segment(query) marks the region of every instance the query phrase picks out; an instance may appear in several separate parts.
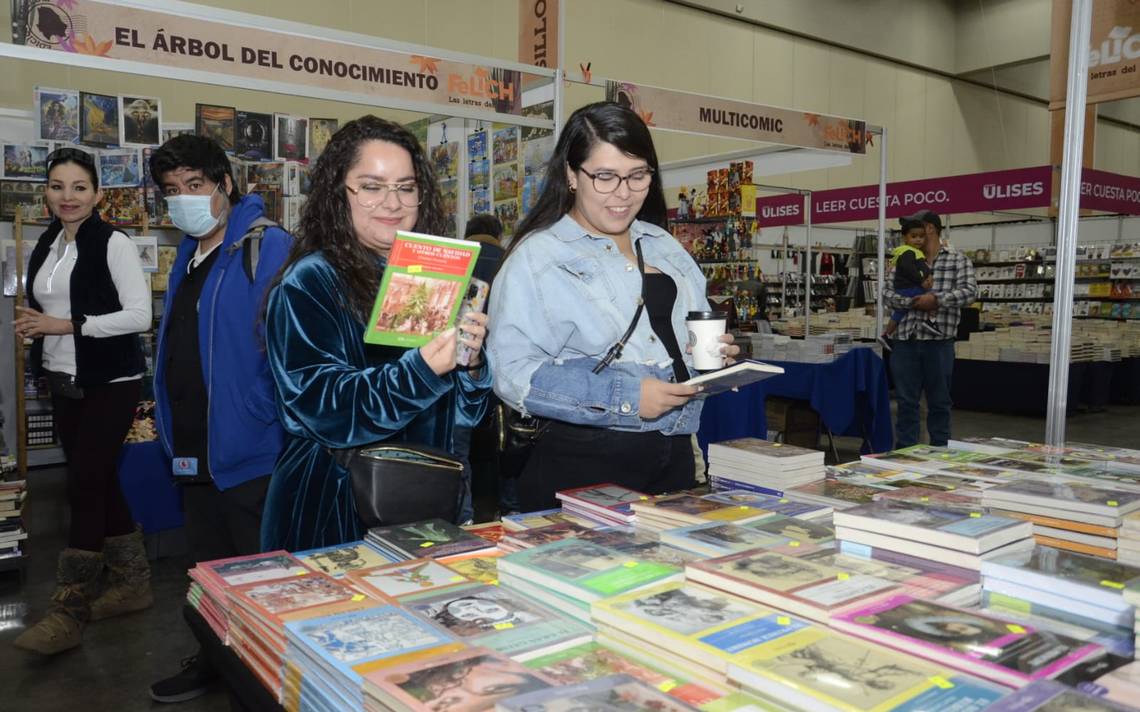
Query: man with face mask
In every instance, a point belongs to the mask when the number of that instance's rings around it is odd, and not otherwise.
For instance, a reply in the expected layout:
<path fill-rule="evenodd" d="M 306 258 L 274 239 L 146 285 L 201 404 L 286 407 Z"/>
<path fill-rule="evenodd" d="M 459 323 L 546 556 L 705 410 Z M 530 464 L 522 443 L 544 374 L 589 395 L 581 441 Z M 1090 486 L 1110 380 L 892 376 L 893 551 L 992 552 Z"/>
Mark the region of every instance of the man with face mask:
<path fill-rule="evenodd" d="M 264 205 L 259 195 L 239 195 L 228 158 L 220 146 L 206 137 L 185 135 L 168 140 L 150 159 L 151 174 L 164 195 L 171 220 L 185 235 L 171 270 L 155 356 L 156 429 L 172 465 L 173 478 L 182 485 L 186 536 L 191 560 L 202 561 L 258 553 L 261 512 L 270 475 L 283 443 L 283 431 L 278 421 L 275 391 L 261 338 L 265 295 L 285 260 L 292 242 L 289 234 L 264 217 Z M 201 653 L 183 662 L 183 672 L 151 686 L 151 698 L 161 702 L 181 702 L 205 693 L 217 673 Z"/>

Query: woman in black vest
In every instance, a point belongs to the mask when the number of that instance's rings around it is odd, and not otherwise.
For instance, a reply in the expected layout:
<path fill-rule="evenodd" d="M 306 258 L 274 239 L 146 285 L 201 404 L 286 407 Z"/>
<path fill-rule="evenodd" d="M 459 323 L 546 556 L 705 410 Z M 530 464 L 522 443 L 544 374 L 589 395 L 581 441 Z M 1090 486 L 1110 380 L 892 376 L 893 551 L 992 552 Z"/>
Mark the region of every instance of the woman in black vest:
<path fill-rule="evenodd" d="M 103 221 L 94 210 L 102 197 L 92 155 L 75 148 L 61 148 L 48 156 L 45 198 L 55 218 L 32 251 L 27 278 L 28 304 L 14 322 L 17 337 L 34 339 L 29 361 L 35 373 L 46 375 L 52 394 L 55 423 L 67 461 L 68 491 L 71 513 L 69 540 L 58 561 L 57 585 L 48 614 L 14 641 L 17 647 L 47 656 L 80 645 L 85 622 L 151 605 L 148 559 L 118 481 L 117 460 L 139 400 L 144 363 L 138 334 L 151 325 L 151 298 L 132 239 Z M 127 582 L 136 594 L 130 601 L 97 601 L 104 576 Z"/>

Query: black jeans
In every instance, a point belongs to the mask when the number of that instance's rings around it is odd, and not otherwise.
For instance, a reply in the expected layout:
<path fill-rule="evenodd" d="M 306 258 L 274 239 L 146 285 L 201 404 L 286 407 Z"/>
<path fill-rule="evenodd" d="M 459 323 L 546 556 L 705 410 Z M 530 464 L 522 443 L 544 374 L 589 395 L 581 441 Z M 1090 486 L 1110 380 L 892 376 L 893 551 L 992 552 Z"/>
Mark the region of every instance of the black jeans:
<path fill-rule="evenodd" d="M 134 531 L 134 520 L 120 486 L 118 466 L 122 445 L 133 421 L 141 392 L 141 380 L 132 380 L 84 388 L 84 397 L 78 400 L 57 396 L 52 398 L 55 424 L 67 461 L 67 483 L 71 516 L 68 547 L 98 552 L 103 550 L 103 538 L 128 534 Z"/>
<path fill-rule="evenodd" d="M 197 562 L 254 554 L 260 552 L 260 527 L 267 489 L 270 477 L 265 475 L 223 491 L 219 490 L 212 482 L 183 485 L 183 504 L 187 544 L 192 561 Z"/>
<path fill-rule="evenodd" d="M 610 482 L 649 494 L 655 494 L 689 488 L 695 485 L 695 462 L 690 435 L 667 436 L 657 432 L 626 432 L 551 421 L 533 450 L 518 483 L 519 510 L 525 512 L 557 507 L 559 503 L 555 496 L 556 491 Z"/>

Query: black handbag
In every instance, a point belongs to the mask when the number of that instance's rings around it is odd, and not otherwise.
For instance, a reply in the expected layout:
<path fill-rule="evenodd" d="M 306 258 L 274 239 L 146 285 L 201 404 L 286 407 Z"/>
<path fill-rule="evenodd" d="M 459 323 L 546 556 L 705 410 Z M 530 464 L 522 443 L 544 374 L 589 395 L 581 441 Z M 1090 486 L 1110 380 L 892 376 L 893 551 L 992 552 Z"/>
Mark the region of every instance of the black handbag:
<path fill-rule="evenodd" d="M 499 456 L 499 468 L 502 477 L 515 478 L 520 476 L 533 449 L 551 422 L 535 416 L 523 415 L 500 401 L 494 407 L 492 421 L 497 440 L 497 448 Z"/>
<path fill-rule="evenodd" d="M 403 524 L 436 518 L 453 523 L 458 516 L 463 466 L 462 462 L 447 451 L 419 444 L 386 441 L 355 448 L 330 450 L 336 462 L 349 471 L 357 514 L 367 528 Z"/>

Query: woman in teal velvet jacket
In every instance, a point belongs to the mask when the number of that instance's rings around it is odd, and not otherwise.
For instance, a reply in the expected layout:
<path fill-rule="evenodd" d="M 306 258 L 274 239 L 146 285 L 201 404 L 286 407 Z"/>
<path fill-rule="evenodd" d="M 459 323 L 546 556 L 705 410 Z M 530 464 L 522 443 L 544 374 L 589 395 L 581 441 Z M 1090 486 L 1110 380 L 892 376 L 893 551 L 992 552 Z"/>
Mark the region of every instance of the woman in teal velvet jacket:
<path fill-rule="evenodd" d="M 486 330 L 486 315 L 475 314 L 458 329 L 447 330 L 419 349 L 410 350 L 364 344 L 363 335 L 387 255 L 398 229 L 441 235 L 443 218 L 440 195 L 418 139 L 398 125 L 370 115 L 345 124 L 331 139 L 312 171 L 313 189 L 303 211 L 294 248 L 268 301 L 266 330 L 268 358 L 277 388 L 282 422 L 289 436 L 269 486 L 262 523 L 262 549 L 302 550 L 360 539 L 365 532 L 355 510 L 348 472 L 335 462 L 327 450 L 359 446 L 382 440 L 408 441 L 450 449 L 455 425 L 474 426 L 484 415 L 491 386 L 490 369 L 483 365 L 481 350 Z M 457 339 L 473 347 L 478 355 L 471 370 L 455 371 Z"/>

